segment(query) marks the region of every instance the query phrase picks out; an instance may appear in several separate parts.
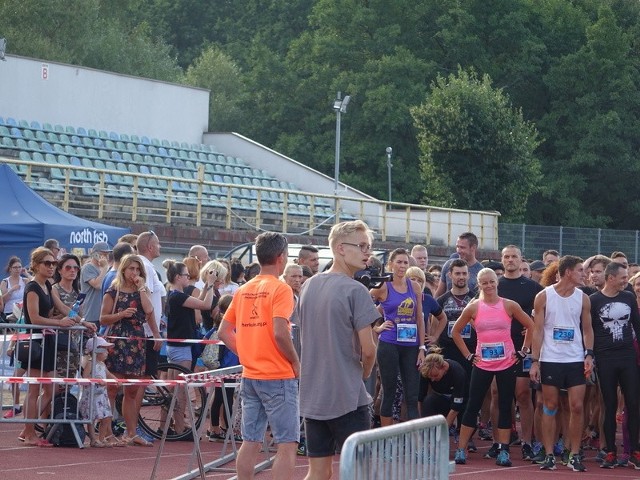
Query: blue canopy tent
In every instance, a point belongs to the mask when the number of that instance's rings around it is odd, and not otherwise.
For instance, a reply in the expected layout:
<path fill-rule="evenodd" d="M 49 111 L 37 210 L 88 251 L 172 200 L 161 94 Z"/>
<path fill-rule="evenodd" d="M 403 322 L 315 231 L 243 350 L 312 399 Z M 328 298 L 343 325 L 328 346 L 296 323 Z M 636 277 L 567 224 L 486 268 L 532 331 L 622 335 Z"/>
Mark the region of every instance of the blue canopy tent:
<path fill-rule="evenodd" d="M 29 256 L 32 249 L 42 245 L 49 238 L 57 238 L 61 247 L 70 252 L 77 248 L 87 252 L 96 242 L 104 241 L 113 246 L 119 237 L 129 232 L 129 229 L 111 226 L 82 219 L 59 209 L 48 202 L 28 187 L 8 165 L 0 163 L 0 269 L 4 269 L 10 256 L 15 255 L 19 256 L 26 267 L 29 263 Z"/>

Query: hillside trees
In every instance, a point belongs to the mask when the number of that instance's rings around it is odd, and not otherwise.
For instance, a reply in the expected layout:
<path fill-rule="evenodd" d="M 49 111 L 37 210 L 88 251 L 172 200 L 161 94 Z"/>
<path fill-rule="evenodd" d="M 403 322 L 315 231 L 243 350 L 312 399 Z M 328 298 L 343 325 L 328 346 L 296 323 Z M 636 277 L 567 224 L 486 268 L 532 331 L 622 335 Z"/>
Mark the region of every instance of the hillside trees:
<path fill-rule="evenodd" d="M 416 125 L 422 155 L 421 162 L 423 177 L 425 182 L 424 195 L 430 204 L 455 208 L 468 209 L 499 210 L 506 221 L 522 221 L 528 197 L 536 190 L 540 179 L 540 165 L 533 153 L 539 144 L 535 127 L 524 119 L 520 110 L 513 109 L 507 96 L 500 90 L 492 87 L 490 78 L 486 75 L 481 79 L 474 73 L 460 69 L 456 75 L 438 76 L 425 102 L 412 110 Z"/>

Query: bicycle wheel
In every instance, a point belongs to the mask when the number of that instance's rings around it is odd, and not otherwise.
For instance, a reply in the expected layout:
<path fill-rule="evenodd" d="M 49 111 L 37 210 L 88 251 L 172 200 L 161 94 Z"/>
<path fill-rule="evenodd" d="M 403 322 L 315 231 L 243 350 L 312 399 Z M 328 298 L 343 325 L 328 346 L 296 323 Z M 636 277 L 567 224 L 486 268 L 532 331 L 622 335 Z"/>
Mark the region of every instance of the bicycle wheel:
<path fill-rule="evenodd" d="M 158 439 L 162 437 L 162 433 L 167 419 L 167 414 L 173 397 L 174 387 L 150 385 L 146 388 L 138 420 L 138 424 L 144 432 Z M 188 440 L 193 438 L 193 434 L 201 424 L 203 416 L 207 417 L 203 409 L 206 402 L 206 389 L 202 387 L 187 389 L 195 414 L 195 425 L 191 425 L 189 421 L 188 408 L 186 404 L 182 416 L 184 420 L 184 430 L 180 433 L 176 433 L 175 427 L 177 415 L 174 410 L 173 418 L 168 419 L 170 424 L 167 436 L 168 441 Z M 173 363 L 160 363 L 158 367 L 157 379 L 178 378 L 178 373 L 192 373 L 189 369 Z"/>

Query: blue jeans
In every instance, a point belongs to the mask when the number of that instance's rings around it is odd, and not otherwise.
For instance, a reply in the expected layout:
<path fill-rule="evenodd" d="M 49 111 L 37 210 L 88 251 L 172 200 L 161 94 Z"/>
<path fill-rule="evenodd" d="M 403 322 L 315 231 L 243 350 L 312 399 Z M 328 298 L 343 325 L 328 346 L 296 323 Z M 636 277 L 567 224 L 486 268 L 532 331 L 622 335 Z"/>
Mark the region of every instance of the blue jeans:
<path fill-rule="evenodd" d="M 299 404 L 298 395 L 298 379 L 270 380 L 259 380 L 242 378 L 240 389 L 240 396 L 242 403 L 242 418 L 241 429 L 243 440 L 250 442 L 262 442 L 266 431 L 267 421 L 270 426 L 273 437 L 276 444 L 284 443 L 299 442 L 300 436 Z"/>

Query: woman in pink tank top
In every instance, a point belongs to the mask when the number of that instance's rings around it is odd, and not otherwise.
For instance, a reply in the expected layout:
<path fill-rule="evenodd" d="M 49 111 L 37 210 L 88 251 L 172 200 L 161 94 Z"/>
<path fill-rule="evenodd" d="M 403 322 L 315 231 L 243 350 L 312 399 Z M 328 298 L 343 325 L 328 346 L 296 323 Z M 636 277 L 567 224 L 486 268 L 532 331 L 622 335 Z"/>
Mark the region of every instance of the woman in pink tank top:
<path fill-rule="evenodd" d="M 476 426 L 477 415 L 494 376 L 498 385 L 499 403 L 498 424 L 494 438 L 495 442 L 490 451 L 497 455 L 496 464 L 500 466 L 511 466 L 509 454 L 509 444 L 511 425 L 511 405 L 514 395 L 516 379 L 516 364 L 526 356 L 524 351 L 530 351 L 531 338 L 530 333 L 534 327 L 533 321 L 516 302 L 497 296 L 498 279 L 494 271 L 485 267 L 478 274 L 479 298 L 470 302 L 454 325 L 452 332 L 452 338 L 462 354 L 473 364 L 470 382 L 469 397 L 467 407 L 463 416 L 458 448 L 455 455 L 455 462 L 461 464 L 466 463 L 466 450 L 468 442 Z M 522 352 L 516 352 L 511 337 L 511 323 L 514 318 L 527 328 Z M 477 346 L 475 352 L 470 352 L 462 338 L 461 332 L 470 321 L 477 334 Z"/>

